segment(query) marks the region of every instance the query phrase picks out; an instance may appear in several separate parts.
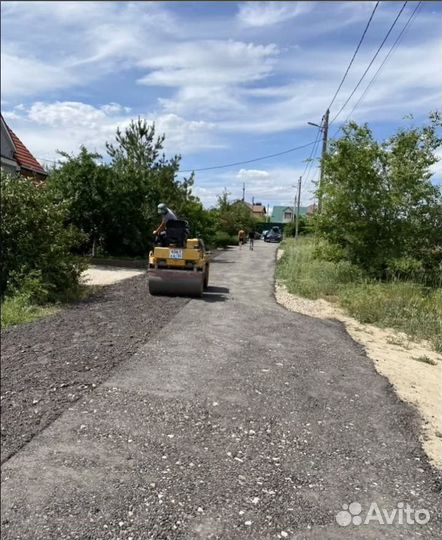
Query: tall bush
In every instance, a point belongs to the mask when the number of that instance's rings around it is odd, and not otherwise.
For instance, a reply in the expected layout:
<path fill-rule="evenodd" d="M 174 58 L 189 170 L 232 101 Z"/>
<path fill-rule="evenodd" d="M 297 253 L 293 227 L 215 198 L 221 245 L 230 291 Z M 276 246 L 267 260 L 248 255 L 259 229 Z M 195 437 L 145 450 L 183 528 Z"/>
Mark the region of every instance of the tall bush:
<path fill-rule="evenodd" d="M 72 226 L 65 227 L 66 205 L 54 203 L 50 192 L 45 185 L 36 185 L 29 180 L 2 172 L 1 177 L 2 196 L 1 201 L 1 227 L 2 261 L 0 275 L 0 289 L 2 297 L 25 288 L 34 301 L 42 302 L 69 298 L 77 289 L 79 276 L 83 268 L 82 264 L 71 252 L 84 240 L 84 236 Z"/>
<path fill-rule="evenodd" d="M 343 137 L 331 142 L 330 150 L 325 160 L 325 173 L 320 192 L 323 201 L 322 213 L 316 216 L 316 226 L 320 235 L 343 249 L 348 259 L 366 270 L 373 276 L 384 278 L 400 269 L 417 269 L 422 278 L 430 282 L 437 280 L 441 253 L 440 236 L 442 221 L 440 209 L 441 199 L 440 189 L 431 182 L 431 166 L 438 161 L 435 152 L 441 142 L 438 132 L 440 117 L 433 113 L 427 126 L 417 128 L 401 129 L 392 137 L 382 142 L 377 142 L 367 125 L 361 126 L 351 122 L 343 128 Z"/>

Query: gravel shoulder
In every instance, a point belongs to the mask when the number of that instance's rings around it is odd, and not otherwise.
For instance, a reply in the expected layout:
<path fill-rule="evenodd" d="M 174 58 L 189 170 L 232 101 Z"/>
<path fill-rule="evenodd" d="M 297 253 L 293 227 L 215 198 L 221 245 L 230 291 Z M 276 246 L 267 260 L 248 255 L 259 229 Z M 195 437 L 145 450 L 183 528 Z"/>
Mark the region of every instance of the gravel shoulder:
<path fill-rule="evenodd" d="M 142 275 L 114 285 L 110 285 L 99 291 L 86 301 L 80 302 L 56 314 L 31 323 L 13 327 L 2 332 L 1 385 L 1 440 L 2 462 L 6 460 L 39 433 L 79 399 L 88 395 L 107 378 L 115 366 L 132 355 L 166 324 L 188 301 L 182 298 L 157 298 L 149 296 L 146 276 Z M 117 270 L 114 280 L 123 274 Z"/>

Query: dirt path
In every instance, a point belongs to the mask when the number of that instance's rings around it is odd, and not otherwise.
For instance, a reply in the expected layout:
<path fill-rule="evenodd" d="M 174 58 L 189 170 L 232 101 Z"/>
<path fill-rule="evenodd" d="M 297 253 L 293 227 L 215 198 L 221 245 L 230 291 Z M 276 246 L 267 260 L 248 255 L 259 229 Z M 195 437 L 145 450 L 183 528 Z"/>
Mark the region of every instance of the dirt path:
<path fill-rule="evenodd" d="M 100 266 L 90 265 L 82 275 L 82 280 L 85 285 L 107 285 L 114 284 L 129 278 L 145 274 L 144 270 L 104 266 Z"/>
<path fill-rule="evenodd" d="M 386 379 L 378 374 L 360 346 L 349 337 L 341 323 L 315 319 L 287 311 L 276 303 L 272 292 L 275 248 L 257 241 L 255 252 L 230 250 L 218 257 L 211 271 L 213 289 L 205 299 L 188 301 L 164 327 L 122 360 L 103 383 L 73 405 L 3 465 L 3 536 L 4 540 L 123 539 L 245 539 L 357 539 L 438 538 L 441 533 L 439 508 L 440 478 L 427 459 L 418 439 L 419 419 L 412 408 L 400 401 Z M 426 509 L 430 514 L 430 521 L 422 524 L 401 522 L 345 525 L 350 515 L 342 506 L 354 502 L 350 509 L 364 519 L 372 502 L 389 513 L 407 503 L 413 509 Z"/>

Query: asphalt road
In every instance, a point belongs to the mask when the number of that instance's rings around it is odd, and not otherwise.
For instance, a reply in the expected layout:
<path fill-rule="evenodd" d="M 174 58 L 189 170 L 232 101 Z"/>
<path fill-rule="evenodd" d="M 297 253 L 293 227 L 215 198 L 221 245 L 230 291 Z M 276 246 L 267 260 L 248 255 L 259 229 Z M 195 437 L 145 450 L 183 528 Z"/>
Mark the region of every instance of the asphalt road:
<path fill-rule="evenodd" d="M 232 249 L 222 254 L 211 267 L 211 289 L 206 298 L 185 303 L 159 333 L 148 338 L 137 350 L 114 368 L 107 380 L 74 404 L 5 463 L 2 469 L 2 536 L 5 540 L 196 539 L 324 539 L 437 538 L 441 536 L 440 505 L 440 478 L 428 462 L 418 442 L 418 419 L 412 409 L 398 400 L 387 380 L 377 374 L 371 362 L 338 322 L 313 319 L 286 311 L 275 303 L 273 296 L 274 247 L 257 241 L 255 251 Z M 429 523 L 407 523 L 401 504 L 430 512 Z M 336 514 L 346 523 L 343 505 L 358 502 L 355 524 L 338 525 Z M 369 507 L 376 503 L 379 514 L 372 510 L 370 523 L 364 523 Z M 394 517 L 388 526 L 383 511 Z M 416 517 L 425 522 L 426 514 L 421 512 Z"/>

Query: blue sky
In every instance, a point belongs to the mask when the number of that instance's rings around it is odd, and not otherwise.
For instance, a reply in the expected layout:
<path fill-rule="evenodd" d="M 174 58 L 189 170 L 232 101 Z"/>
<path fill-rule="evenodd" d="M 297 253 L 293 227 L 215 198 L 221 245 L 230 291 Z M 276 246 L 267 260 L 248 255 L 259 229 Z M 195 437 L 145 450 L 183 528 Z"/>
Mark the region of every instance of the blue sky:
<path fill-rule="evenodd" d="M 166 154 L 182 154 L 182 169 L 202 168 L 249 159 L 303 145 L 315 139 L 316 129 L 307 125 L 308 121 L 319 123 L 343 75 L 376 2 L 8 2 L 1 4 L 1 70 L 2 112 L 7 122 L 40 161 L 57 159 L 56 149 L 77 153 L 81 143 L 104 154 L 104 142 L 112 140 L 117 126 L 123 127 L 137 115 L 156 122 L 157 130 L 166 134 Z M 413 114 L 415 125 L 423 121 L 427 113 L 440 107 L 442 71 L 440 51 L 440 2 L 424 2 L 399 44 L 350 118 L 369 123 L 378 137 L 389 136 L 397 127 L 409 124 L 404 115 Z M 271 205 L 292 203 L 296 179 L 302 174 L 310 147 L 282 156 L 239 166 L 196 173 L 195 192 L 209 207 L 225 187 L 233 197 L 239 197 L 245 181 L 247 198 Z M 367 66 L 404 2 L 380 2 L 366 37 L 331 111 L 331 118 L 339 110 Z M 409 2 L 397 24 L 361 86 L 330 130 L 332 135 L 349 114 L 418 2 Z M 313 184 L 318 172 L 316 164 L 305 178 L 302 203 L 311 203 Z"/>

